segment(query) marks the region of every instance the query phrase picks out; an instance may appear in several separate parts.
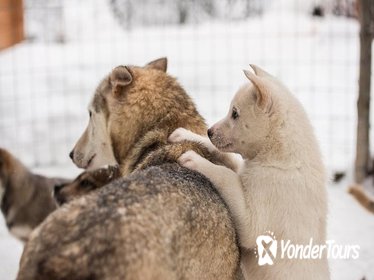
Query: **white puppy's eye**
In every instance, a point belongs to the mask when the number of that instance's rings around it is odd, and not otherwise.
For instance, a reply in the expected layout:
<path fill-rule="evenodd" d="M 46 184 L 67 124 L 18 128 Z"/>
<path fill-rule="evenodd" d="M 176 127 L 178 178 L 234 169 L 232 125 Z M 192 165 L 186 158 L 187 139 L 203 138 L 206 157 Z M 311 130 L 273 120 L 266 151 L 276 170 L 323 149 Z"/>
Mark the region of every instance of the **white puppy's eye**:
<path fill-rule="evenodd" d="M 91 119 L 92 115 L 92 111 L 89 111 L 89 116 Z"/>
<path fill-rule="evenodd" d="M 236 120 L 239 116 L 239 115 L 236 108 L 233 108 L 231 118 L 232 116 L 232 119 Z"/>

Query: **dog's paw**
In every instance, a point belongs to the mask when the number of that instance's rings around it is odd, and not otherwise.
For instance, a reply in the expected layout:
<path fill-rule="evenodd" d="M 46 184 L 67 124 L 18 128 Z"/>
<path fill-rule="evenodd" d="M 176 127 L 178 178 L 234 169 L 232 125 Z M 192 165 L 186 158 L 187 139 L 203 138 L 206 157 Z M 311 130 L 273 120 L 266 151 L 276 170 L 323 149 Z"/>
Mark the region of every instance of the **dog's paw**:
<path fill-rule="evenodd" d="M 168 137 L 168 141 L 172 143 L 175 143 L 180 142 L 185 140 L 194 141 L 195 139 L 196 138 L 194 133 L 184 128 L 180 127 L 173 131 L 173 133 Z"/>
<path fill-rule="evenodd" d="M 197 171 L 199 171 L 199 167 L 200 169 L 204 163 L 205 159 L 195 152 L 190 150 L 181 155 L 178 160 L 179 164 L 187 168 Z"/>

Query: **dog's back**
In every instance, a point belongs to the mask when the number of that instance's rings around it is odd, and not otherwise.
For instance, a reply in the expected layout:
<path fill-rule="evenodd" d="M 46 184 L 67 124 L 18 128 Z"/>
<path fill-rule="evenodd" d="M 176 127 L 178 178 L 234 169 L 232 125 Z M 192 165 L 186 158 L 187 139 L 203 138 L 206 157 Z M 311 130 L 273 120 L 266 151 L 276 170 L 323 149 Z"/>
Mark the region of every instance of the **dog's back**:
<path fill-rule="evenodd" d="M 82 198 L 76 200 L 52 214 L 33 234 L 25 249 L 19 274 L 17 279 L 145 279 L 220 279 L 233 279 L 238 263 L 238 256 L 234 230 L 227 211 L 222 205 L 222 201 L 207 179 L 199 174 L 185 169 L 174 163 L 151 167 L 134 173 L 125 179 L 120 179 Z M 53 219 L 55 227 L 50 227 L 48 219 Z"/>

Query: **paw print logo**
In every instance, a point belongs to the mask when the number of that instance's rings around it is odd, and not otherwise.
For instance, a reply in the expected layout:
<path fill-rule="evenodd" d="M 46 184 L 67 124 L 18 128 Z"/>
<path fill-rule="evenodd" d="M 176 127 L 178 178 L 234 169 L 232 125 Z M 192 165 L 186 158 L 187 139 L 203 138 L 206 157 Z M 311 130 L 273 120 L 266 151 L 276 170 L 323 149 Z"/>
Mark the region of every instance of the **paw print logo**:
<path fill-rule="evenodd" d="M 266 234 L 258 236 L 256 240 L 257 249 L 256 252 L 255 252 L 258 258 L 258 266 L 262 266 L 266 264 L 271 265 L 273 265 L 276 257 L 277 251 L 277 240 L 276 240 L 273 232 L 267 232 Z"/>

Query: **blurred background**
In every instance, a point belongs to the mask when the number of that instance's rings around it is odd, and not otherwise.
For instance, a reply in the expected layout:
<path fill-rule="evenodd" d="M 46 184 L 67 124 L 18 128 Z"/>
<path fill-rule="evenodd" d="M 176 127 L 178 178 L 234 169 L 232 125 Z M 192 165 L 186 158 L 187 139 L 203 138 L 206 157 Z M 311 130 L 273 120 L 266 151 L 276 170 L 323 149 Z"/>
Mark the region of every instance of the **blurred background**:
<path fill-rule="evenodd" d="M 343 169 L 352 164 L 354 158 L 356 97 L 357 93 L 359 43 L 358 38 L 359 25 L 356 18 L 355 0 L 333 0 L 320 3 L 306 0 L 146 0 L 48 0 L 24 0 L 24 18 L 25 40 L 20 44 L 0 51 L 0 145 L 9 149 L 31 166 L 56 165 L 70 163 L 68 153 L 88 121 L 86 106 L 99 81 L 114 67 L 121 64 L 134 64 L 141 65 L 161 56 L 167 56 L 169 60 L 169 73 L 177 77 L 195 101 L 204 117 L 211 123 L 221 118 L 228 108 L 228 103 L 239 86 L 246 81 L 241 70 L 249 67 L 249 63 L 258 64 L 284 81 L 305 105 L 319 137 L 327 165 L 333 168 Z"/>
<path fill-rule="evenodd" d="M 325 162 L 332 177 L 341 174 L 344 180 L 329 186 L 330 203 L 329 238 L 343 244 L 359 244 L 361 248 L 359 260 L 331 260 L 332 279 L 374 279 L 374 217 L 358 205 L 345 191 L 351 181 L 355 157 L 359 63 L 359 35 L 358 6 L 355 0 L 96 0 L 0 0 L 0 146 L 9 150 L 31 168 L 44 174 L 74 176 L 79 172 L 70 161 L 68 154 L 88 122 L 87 105 L 99 81 L 117 65 L 126 64 L 142 65 L 159 57 L 168 56 L 168 72 L 177 78 L 193 98 L 203 116 L 212 124 L 225 115 L 232 97 L 241 84 L 247 82 L 241 69 L 247 69 L 250 63 L 258 64 L 282 80 L 302 102 L 311 119 L 321 146 Z M 0 233 L 0 279 L 14 279 L 22 246 L 9 236 L 4 226 Z M 3 18 L 12 13 L 10 25 Z"/>

